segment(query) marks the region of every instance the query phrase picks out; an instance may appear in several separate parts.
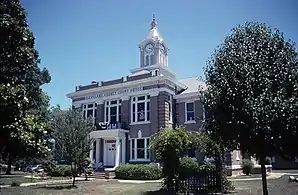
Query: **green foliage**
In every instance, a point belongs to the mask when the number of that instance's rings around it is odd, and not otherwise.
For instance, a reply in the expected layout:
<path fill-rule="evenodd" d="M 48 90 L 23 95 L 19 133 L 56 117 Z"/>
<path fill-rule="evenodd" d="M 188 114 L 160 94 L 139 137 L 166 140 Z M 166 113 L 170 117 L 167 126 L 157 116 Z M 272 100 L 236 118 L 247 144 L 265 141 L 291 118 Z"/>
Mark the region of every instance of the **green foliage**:
<path fill-rule="evenodd" d="M 242 162 L 241 167 L 242 165 L 243 173 L 247 175 L 248 175 L 252 173 L 254 164 L 253 163 L 250 159 L 243 159 Z"/>
<path fill-rule="evenodd" d="M 137 180 L 156 180 L 161 179 L 161 169 L 156 166 L 139 164 L 137 165 L 129 164 L 125 164 L 127 165 L 121 165 L 117 167 L 115 171 L 115 175 L 117 179 Z"/>
<path fill-rule="evenodd" d="M 199 170 L 209 172 L 215 171 L 216 170 L 216 166 L 213 164 L 209 163 L 205 163 L 199 166 Z"/>
<path fill-rule="evenodd" d="M 54 177 L 65 177 L 72 176 L 72 170 L 70 165 L 58 165 L 56 166 L 49 172 L 48 173 L 49 176 Z"/>
<path fill-rule="evenodd" d="M 54 139 L 56 140 L 55 145 L 61 149 L 64 155 L 64 158 L 67 162 L 72 163 L 73 177 L 75 178 L 77 169 L 84 160 L 88 157 L 92 140 L 90 136 L 91 131 L 96 130 L 92 120 L 84 118 L 79 110 L 70 109 L 70 110 L 61 113 L 53 117 L 51 124 L 51 128 L 55 130 L 54 135 Z M 73 183 L 74 186 L 75 179 L 74 178 Z"/>
<path fill-rule="evenodd" d="M 206 110 L 209 129 L 217 133 L 232 145 L 236 146 L 239 142 L 242 149 L 254 154 L 261 152 L 265 155 L 271 153 L 276 149 L 276 145 L 281 145 L 289 136 L 296 128 L 298 105 L 293 102 L 297 102 L 298 94 L 298 74 L 297 53 L 293 44 L 285 40 L 282 33 L 273 30 L 264 24 L 251 22 L 233 29 L 233 33 L 227 37 L 225 41 L 215 53 L 213 57 L 209 62 L 206 71 L 206 76 L 208 89 L 205 95 L 205 110 Z"/>
<path fill-rule="evenodd" d="M 151 142 L 151 147 L 155 154 L 157 159 L 163 163 L 163 170 L 162 168 L 164 179 L 164 183 L 168 190 L 179 190 L 179 181 L 178 176 L 180 164 L 179 158 L 183 156 L 187 152 L 190 147 L 191 143 L 191 136 L 187 130 L 183 128 L 178 128 L 176 129 L 165 129 L 160 132 L 154 136 Z"/>
<path fill-rule="evenodd" d="M 26 17 L 26 12 L 18 0 L 7 0 L 0 2 L 0 64 L 0 112 L 2 117 L 0 121 L 0 150 L 5 157 L 8 157 L 8 165 L 10 166 L 16 157 L 21 157 L 44 156 L 48 151 L 44 140 L 49 137 L 49 133 L 47 129 L 47 125 L 46 116 L 49 100 L 48 96 L 44 93 L 40 87 L 44 84 L 49 83 L 51 79 L 49 73 L 46 69 L 41 70 L 38 66 L 39 61 L 40 63 L 38 52 L 34 49 L 35 39 L 32 32 L 30 31 Z M 10 167 L 7 171 L 10 172 Z"/>
<path fill-rule="evenodd" d="M 14 187 L 22 185 L 21 184 L 21 182 L 19 181 L 12 181 L 11 186 Z"/>
<path fill-rule="evenodd" d="M 179 178 L 182 180 L 188 178 L 192 176 L 194 176 L 194 175 L 199 169 L 199 164 L 196 162 L 197 161 L 191 158 L 188 158 L 184 157 L 186 158 L 181 158 L 180 161 Z"/>
<path fill-rule="evenodd" d="M 51 159 L 46 159 L 40 164 L 42 164 L 45 172 L 47 173 L 52 172 L 52 169 L 53 171 L 56 165 L 55 162 Z"/>
<path fill-rule="evenodd" d="M 231 149 L 240 149 L 263 159 L 267 156 L 270 156 L 277 152 L 293 156 L 297 155 L 298 135 L 296 132 L 298 125 L 298 61 L 297 63 L 298 55 L 294 44 L 286 40 L 281 32 L 272 29 L 265 24 L 256 22 L 249 22 L 235 28 L 232 32 L 218 48 L 207 64 L 205 72 L 207 89 L 203 94 L 203 99 L 205 111 L 205 127 L 211 135 L 220 139 Z"/>

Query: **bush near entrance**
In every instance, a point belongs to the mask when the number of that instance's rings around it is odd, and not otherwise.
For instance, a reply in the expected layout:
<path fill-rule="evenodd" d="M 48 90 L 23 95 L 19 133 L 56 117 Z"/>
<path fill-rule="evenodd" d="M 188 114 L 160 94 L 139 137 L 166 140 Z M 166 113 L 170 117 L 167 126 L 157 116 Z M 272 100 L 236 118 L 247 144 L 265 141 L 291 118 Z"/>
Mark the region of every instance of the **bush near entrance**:
<path fill-rule="evenodd" d="M 162 172 L 161 169 L 155 166 L 151 165 L 140 164 L 136 165 L 131 164 L 127 164 L 125 165 L 121 165 L 117 167 L 115 171 L 115 175 L 117 179 L 136 180 L 156 180 L 161 179 Z"/>

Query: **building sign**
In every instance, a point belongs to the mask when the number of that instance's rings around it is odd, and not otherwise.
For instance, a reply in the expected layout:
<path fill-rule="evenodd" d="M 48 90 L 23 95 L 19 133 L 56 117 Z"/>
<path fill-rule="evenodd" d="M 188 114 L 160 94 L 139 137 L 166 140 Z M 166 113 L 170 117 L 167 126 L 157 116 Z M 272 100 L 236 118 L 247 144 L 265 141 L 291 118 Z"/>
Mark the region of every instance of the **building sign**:
<path fill-rule="evenodd" d="M 84 99 L 93 99 L 97 98 L 110 96 L 122 94 L 133 92 L 142 91 L 143 89 L 143 87 L 137 87 L 135 88 L 123 89 L 122 91 L 122 89 L 115 91 L 103 93 L 99 93 L 94 95 L 84 97 L 86 98 Z"/>

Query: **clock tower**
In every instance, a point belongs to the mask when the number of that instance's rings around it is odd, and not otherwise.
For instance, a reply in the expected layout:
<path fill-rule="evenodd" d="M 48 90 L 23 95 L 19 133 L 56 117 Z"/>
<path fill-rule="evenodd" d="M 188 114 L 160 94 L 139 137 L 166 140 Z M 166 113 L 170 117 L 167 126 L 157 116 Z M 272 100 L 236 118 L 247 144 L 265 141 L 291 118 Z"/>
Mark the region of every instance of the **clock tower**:
<path fill-rule="evenodd" d="M 153 14 L 153 18 L 150 26 L 150 30 L 149 33 L 145 39 L 141 42 L 139 46 L 140 50 L 140 66 L 141 68 L 150 66 L 154 65 L 163 66 L 168 66 L 168 49 L 157 27 L 157 23 L 154 15 Z"/>

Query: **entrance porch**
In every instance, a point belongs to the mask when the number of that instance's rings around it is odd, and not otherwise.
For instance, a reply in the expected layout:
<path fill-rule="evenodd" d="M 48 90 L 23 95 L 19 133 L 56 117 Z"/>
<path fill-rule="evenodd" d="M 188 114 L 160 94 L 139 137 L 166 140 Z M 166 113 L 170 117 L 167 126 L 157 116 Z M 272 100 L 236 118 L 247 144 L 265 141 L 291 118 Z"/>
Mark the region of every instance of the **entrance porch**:
<path fill-rule="evenodd" d="M 97 164 L 101 163 L 104 167 L 109 167 L 113 169 L 114 169 L 121 164 L 125 164 L 127 162 L 126 157 L 126 135 L 128 132 L 127 130 L 119 129 L 109 129 L 105 130 L 100 130 L 94 131 L 90 133 L 91 139 L 95 140 L 92 144 L 90 152 L 90 159 L 94 159 L 94 163 Z"/>

